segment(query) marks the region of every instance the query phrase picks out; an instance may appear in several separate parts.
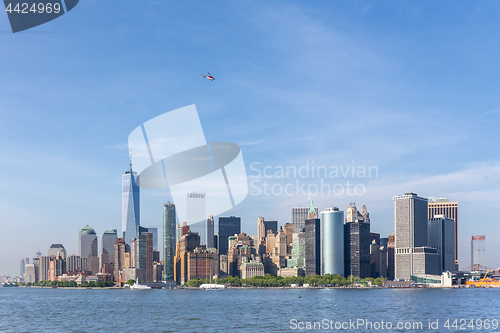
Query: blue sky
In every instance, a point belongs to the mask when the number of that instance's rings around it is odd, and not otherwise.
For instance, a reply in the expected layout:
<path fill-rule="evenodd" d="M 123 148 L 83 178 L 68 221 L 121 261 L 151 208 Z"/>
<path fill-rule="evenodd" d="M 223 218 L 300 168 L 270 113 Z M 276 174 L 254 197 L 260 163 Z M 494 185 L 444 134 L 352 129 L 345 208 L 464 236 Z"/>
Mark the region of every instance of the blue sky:
<path fill-rule="evenodd" d="M 499 84 L 499 2 L 363 1 L 338 2 L 324 1 L 223 2 L 121 1 L 119 5 L 110 1 L 85 0 L 63 17 L 25 32 L 11 34 L 6 13 L 0 16 L 0 117 L 0 171 L 4 176 L 0 184 L 0 274 L 19 274 L 19 258 L 33 257 L 39 248 L 44 255 L 52 243 L 62 243 L 69 253 L 77 253 L 77 230 L 89 223 L 99 235 L 108 228 L 121 229 L 121 176 L 128 166 L 127 137 L 134 128 L 159 114 L 191 104 L 196 104 L 207 141 L 226 141 L 240 144 L 250 181 L 256 173 L 249 168 L 254 161 L 262 167 L 315 165 L 336 166 L 377 166 L 378 177 L 351 180 L 366 187 L 364 196 L 332 195 L 312 196 L 321 211 L 332 204 L 345 210 L 350 202 L 365 203 L 372 218 L 372 230 L 386 236 L 393 232 L 393 196 L 412 191 L 422 196 L 446 197 L 459 202 L 461 267 L 470 266 L 470 235 L 486 234 L 487 266 L 500 267 L 500 260 L 493 254 L 500 250 L 497 211 L 500 195 L 500 163 L 497 146 L 500 115 Z M 291 207 L 310 204 L 307 196 L 251 196 L 227 214 L 242 216 L 243 230 L 254 235 L 258 216 L 283 223 L 290 222 Z M 141 191 L 141 225 L 154 226 L 162 224 L 162 203 L 170 199 L 167 191 Z M 296 179 L 270 179 L 270 184 L 295 183 Z M 216 78 L 215 83 L 199 78 L 209 70 Z M 305 184 L 318 183 L 319 179 L 308 179 Z M 344 178 L 329 181 L 345 184 Z"/>

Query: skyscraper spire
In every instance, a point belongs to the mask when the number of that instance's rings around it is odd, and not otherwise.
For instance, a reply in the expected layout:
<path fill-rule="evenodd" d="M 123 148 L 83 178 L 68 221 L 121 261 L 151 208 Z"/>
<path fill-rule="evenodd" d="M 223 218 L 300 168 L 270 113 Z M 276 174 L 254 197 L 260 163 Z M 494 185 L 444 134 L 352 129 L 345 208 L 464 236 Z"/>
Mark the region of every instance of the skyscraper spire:
<path fill-rule="evenodd" d="M 310 208 L 309 213 L 313 213 L 313 212 L 315 213 L 316 211 L 314 207 L 313 201 L 311 198 L 311 204 Z"/>
<path fill-rule="evenodd" d="M 315 208 L 313 202 L 313 200 L 311 200 L 311 204 L 310 209 L 308 213 L 308 217 L 306 218 L 311 219 L 316 219 L 318 216 Z"/>

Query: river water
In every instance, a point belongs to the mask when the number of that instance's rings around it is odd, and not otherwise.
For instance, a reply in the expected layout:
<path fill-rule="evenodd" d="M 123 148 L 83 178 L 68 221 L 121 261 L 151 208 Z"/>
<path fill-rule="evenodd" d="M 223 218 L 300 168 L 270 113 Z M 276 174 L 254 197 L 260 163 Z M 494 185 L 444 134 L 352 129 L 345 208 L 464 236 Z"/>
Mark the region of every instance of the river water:
<path fill-rule="evenodd" d="M 194 290 L 157 290 L 135 291 L 128 290 L 58 289 L 20 288 L 0 288 L 0 332 L 285 332 L 308 331 L 366 332 L 499 332 L 498 323 L 500 319 L 500 289 L 365 289 L 351 290 L 329 289 L 250 289 L 214 291 Z"/>

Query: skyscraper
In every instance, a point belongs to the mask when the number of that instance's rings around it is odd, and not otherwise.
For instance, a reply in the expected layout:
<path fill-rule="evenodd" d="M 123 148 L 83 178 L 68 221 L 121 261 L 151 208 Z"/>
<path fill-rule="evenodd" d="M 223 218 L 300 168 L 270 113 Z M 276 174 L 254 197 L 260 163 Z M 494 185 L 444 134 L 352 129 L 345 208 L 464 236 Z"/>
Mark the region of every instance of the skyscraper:
<path fill-rule="evenodd" d="M 153 248 L 154 250 L 158 250 L 158 228 L 154 227 L 144 227 L 142 230 L 145 232 L 151 233 L 153 238 Z"/>
<path fill-rule="evenodd" d="M 362 278 L 370 277 L 370 223 L 366 222 L 363 220 L 357 220 L 354 222 L 347 222 L 344 226 L 344 277 L 355 276 Z"/>
<path fill-rule="evenodd" d="M 292 208 L 292 222 L 295 228 L 295 230 L 301 230 L 305 228 L 305 220 L 306 220 L 309 213 L 310 208 L 304 207 L 301 207 L 297 208 Z M 316 213 L 318 216 L 318 208 L 315 208 Z"/>
<path fill-rule="evenodd" d="M 25 269 L 24 278 L 26 283 L 33 283 L 38 282 L 38 278 L 37 273 L 38 266 L 34 264 L 26 264 Z"/>
<path fill-rule="evenodd" d="M 67 253 L 63 245 L 61 244 L 52 244 L 49 249 L 48 252 L 48 256 L 53 257 L 57 257 L 55 256 L 59 255 L 63 258 L 61 259 L 66 259 L 67 255 Z"/>
<path fill-rule="evenodd" d="M 233 236 L 241 233 L 241 217 L 229 216 L 231 217 L 219 217 L 219 233 L 218 231 L 219 236 L 218 238 L 219 242 L 218 246 L 219 254 L 227 254 L 228 248 L 228 240 L 229 236 Z"/>
<path fill-rule="evenodd" d="M 361 222 L 369 222 L 369 215 L 364 204 L 361 212 L 358 211 L 355 205 L 355 203 L 350 203 L 350 205 L 347 210 L 346 213 L 345 223 L 358 221 Z"/>
<path fill-rule="evenodd" d="M 318 217 L 316 207 L 315 209 L 312 200 L 311 205 L 306 221 L 305 219 L 305 249 L 306 253 L 305 264 L 305 275 L 321 274 L 321 241 L 320 220 Z"/>
<path fill-rule="evenodd" d="M 186 219 L 191 231 L 197 233 L 200 237 L 200 244 L 207 245 L 207 222 L 205 212 L 205 193 L 195 193 L 188 193 L 186 201 Z"/>
<path fill-rule="evenodd" d="M 100 269 L 103 273 L 103 268 L 107 263 L 107 265 L 112 264 L 114 265 L 114 245 L 117 238 L 117 229 L 109 229 L 104 232 L 101 238 L 101 246 L 100 265 Z"/>
<path fill-rule="evenodd" d="M 141 269 L 143 274 L 142 281 L 147 282 L 152 282 L 153 274 L 153 234 L 148 232 L 147 233 L 147 228 L 141 228 L 139 225 L 138 229 L 137 242 L 136 247 L 137 245 L 137 261 L 136 268 Z"/>
<path fill-rule="evenodd" d="M 290 252 L 292 247 L 290 246 L 292 243 L 293 239 L 294 229 L 295 229 L 292 223 L 287 223 L 283 225 L 283 228 L 286 235 L 287 247 L 288 255 L 292 254 Z"/>
<path fill-rule="evenodd" d="M 292 258 L 287 261 L 287 268 L 305 268 L 306 264 L 305 261 L 306 255 L 305 232 L 298 231 L 293 234 L 292 238 L 293 238 L 292 245 Z"/>
<path fill-rule="evenodd" d="M 137 178 L 137 173 L 131 170 L 126 172 L 122 177 L 122 235 L 127 245 L 130 245 L 130 241 L 136 237 L 137 228 L 140 224 L 140 189 L 136 182 Z"/>
<path fill-rule="evenodd" d="M 480 236 L 471 236 L 471 271 L 478 271 L 482 269 L 486 266 L 485 257 L 485 235 Z"/>
<path fill-rule="evenodd" d="M 87 269 L 87 265 L 86 258 L 82 258 L 81 256 L 75 255 L 69 255 L 66 259 L 66 267 L 68 272 L 86 271 Z"/>
<path fill-rule="evenodd" d="M 439 272 L 451 271 L 449 272 L 456 271 L 455 258 L 455 223 L 453 219 L 448 218 L 444 215 L 434 215 L 434 218 L 430 218 L 428 224 L 428 246 L 438 249 L 438 254 L 440 258 L 439 263 Z"/>
<path fill-rule="evenodd" d="M 369 214 L 364 203 L 363 204 L 361 211 L 361 215 L 363 216 L 364 222 L 368 222 L 369 223 L 370 221 Z"/>
<path fill-rule="evenodd" d="M 213 215 L 209 215 L 207 221 L 207 242 L 206 244 L 207 248 L 213 248 L 215 247 L 214 240 L 214 219 Z"/>
<path fill-rule="evenodd" d="M 125 242 L 123 238 L 119 238 L 115 241 L 114 248 L 114 263 L 113 267 L 114 271 L 114 281 L 117 282 L 119 281 L 119 273 L 124 267 L 125 269 L 125 262 L 124 255 L 126 251 L 126 246 Z"/>
<path fill-rule="evenodd" d="M 184 284 L 188 279 L 188 253 L 191 252 L 200 245 L 199 236 L 195 233 L 188 232 L 180 238 L 178 246 L 176 249 L 175 263 L 174 268 L 174 278 L 177 283 Z"/>
<path fill-rule="evenodd" d="M 98 245 L 97 237 L 94 229 L 87 225 L 79 230 L 79 256 L 86 258 L 87 264 L 87 270 L 92 272 L 92 274 L 97 274 L 99 271 Z"/>
<path fill-rule="evenodd" d="M 323 260 L 323 274 L 335 274 L 344 275 L 344 269 L 344 212 L 339 210 L 337 207 L 331 207 L 326 209 L 326 211 L 321 212 L 323 224 L 322 225 L 323 230 L 322 234 Z"/>
<path fill-rule="evenodd" d="M 163 277 L 164 280 L 174 280 L 174 260 L 176 248 L 176 214 L 175 205 L 169 202 L 164 204 L 163 243 L 163 250 L 164 254 L 163 258 L 164 262 Z"/>
<path fill-rule="evenodd" d="M 434 218 L 436 214 L 437 215 L 445 215 L 449 218 L 454 220 L 455 224 L 455 241 L 454 239 L 455 265 L 456 265 L 455 270 L 459 270 L 459 266 L 458 227 L 458 202 L 450 202 L 449 199 L 443 198 L 438 198 L 430 197 L 428 204 L 428 219 Z"/>
<path fill-rule="evenodd" d="M 276 221 L 264 221 L 265 231 L 266 235 L 270 233 L 274 233 L 276 235 L 278 232 L 278 222 Z"/>
<path fill-rule="evenodd" d="M 388 270 L 388 251 L 387 253 L 388 245 L 388 238 L 380 238 L 380 249 L 379 247 L 380 253 L 380 277 L 387 278 Z"/>
<path fill-rule="evenodd" d="M 381 266 L 380 263 L 381 259 L 380 254 L 380 234 L 374 232 L 370 232 L 370 276 L 373 278 L 377 278 L 381 276 L 381 272 L 380 270 Z"/>
<path fill-rule="evenodd" d="M 37 259 L 39 259 L 39 268 L 38 272 L 39 274 L 38 281 L 42 281 L 49 280 L 49 275 L 50 261 L 51 257 L 47 256 L 41 256 Z"/>
<path fill-rule="evenodd" d="M 395 233 L 393 232 L 392 234 L 388 236 L 387 249 L 387 276 L 388 280 L 394 280 L 395 272 Z"/>
<path fill-rule="evenodd" d="M 439 257 L 436 250 L 428 247 L 428 200 L 417 196 L 417 194 L 411 192 L 401 196 L 396 196 L 393 198 L 394 202 L 395 216 L 395 279 L 410 280 L 412 275 L 439 274 Z"/>
<path fill-rule="evenodd" d="M 25 272 L 25 268 L 26 264 L 25 259 L 21 259 L 20 264 L 20 275 L 23 276 L 24 276 Z"/>
<path fill-rule="evenodd" d="M 264 222 L 264 217 L 258 217 L 257 232 L 257 241 L 258 241 L 256 245 L 257 247 L 265 240 L 266 236 L 266 230 Z"/>

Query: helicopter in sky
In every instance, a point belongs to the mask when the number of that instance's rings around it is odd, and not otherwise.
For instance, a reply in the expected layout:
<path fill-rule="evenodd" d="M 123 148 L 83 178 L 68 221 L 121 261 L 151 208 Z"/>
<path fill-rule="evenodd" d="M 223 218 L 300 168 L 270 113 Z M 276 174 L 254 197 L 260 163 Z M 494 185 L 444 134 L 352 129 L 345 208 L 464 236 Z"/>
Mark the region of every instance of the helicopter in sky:
<path fill-rule="evenodd" d="M 206 78 L 211 81 L 214 81 L 215 79 L 210 73 L 209 71 L 207 76 L 203 75 L 201 75 L 202 78 Z"/>

